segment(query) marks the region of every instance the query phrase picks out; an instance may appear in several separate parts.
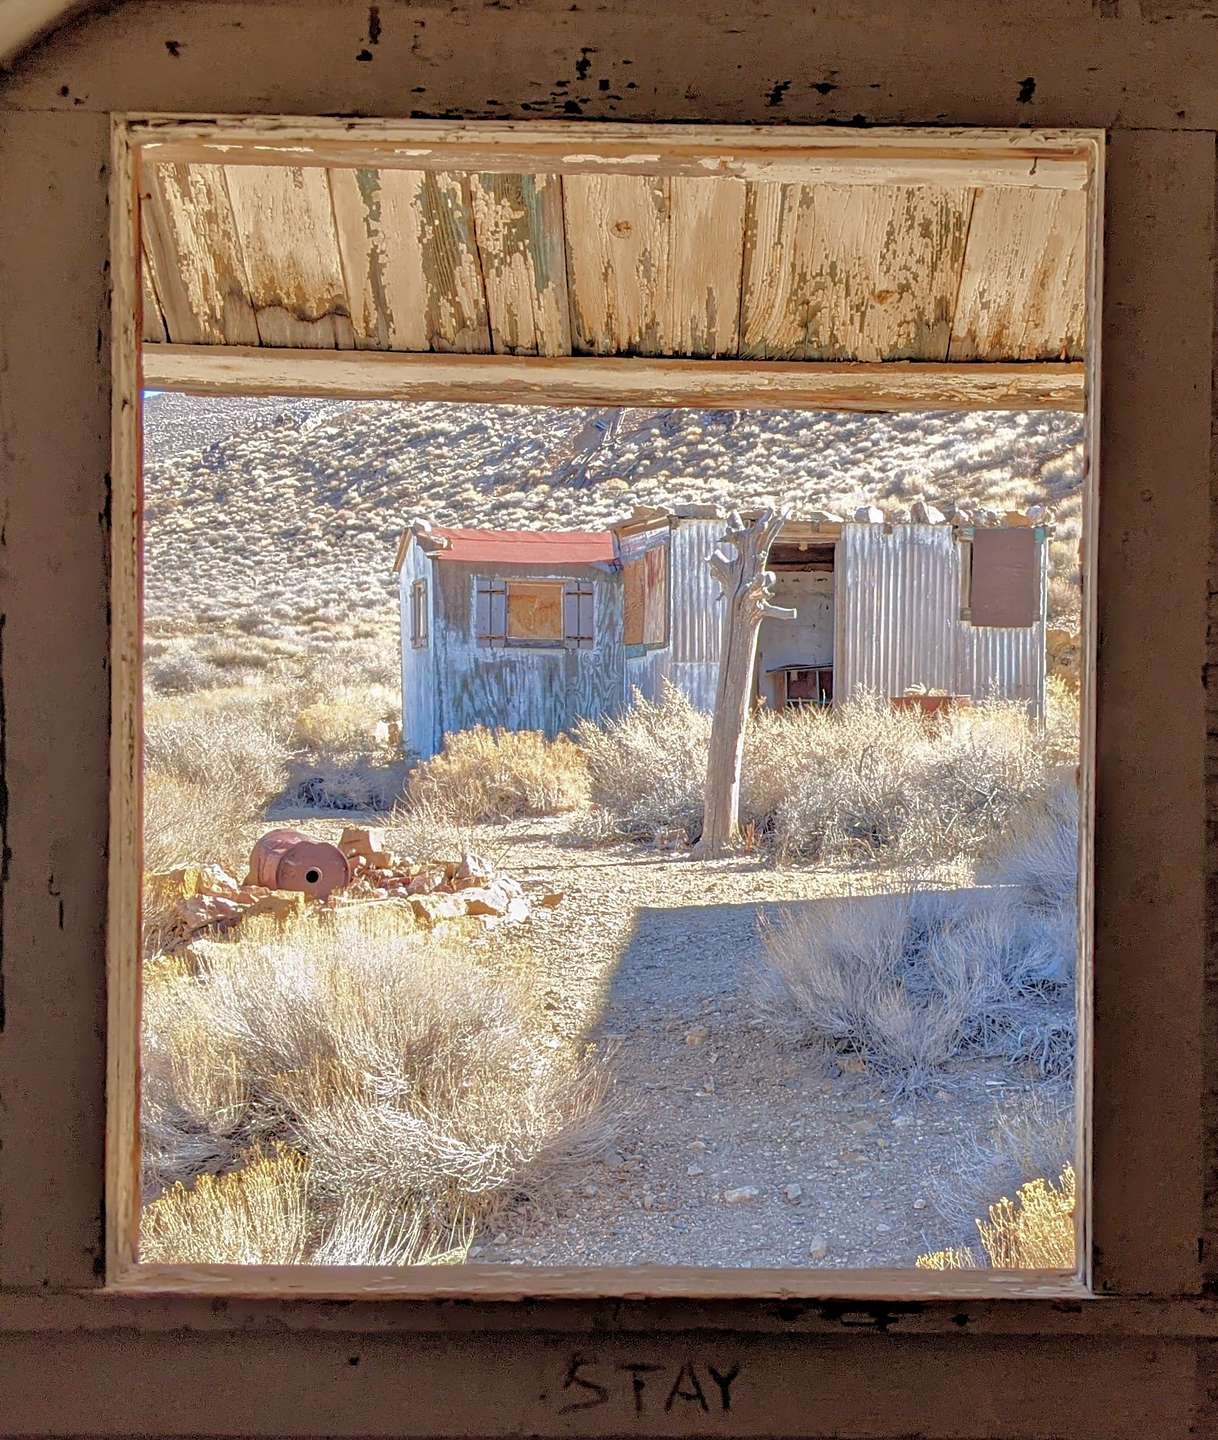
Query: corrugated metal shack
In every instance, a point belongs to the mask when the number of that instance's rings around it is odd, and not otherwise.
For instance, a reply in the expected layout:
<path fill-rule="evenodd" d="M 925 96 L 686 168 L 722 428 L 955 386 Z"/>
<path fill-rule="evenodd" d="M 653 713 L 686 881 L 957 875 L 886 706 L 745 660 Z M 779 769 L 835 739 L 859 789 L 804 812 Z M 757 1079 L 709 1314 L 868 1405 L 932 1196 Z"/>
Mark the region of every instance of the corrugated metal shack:
<path fill-rule="evenodd" d="M 713 707 L 718 668 L 722 608 L 706 561 L 723 538 L 725 518 L 707 506 L 643 510 L 602 532 L 507 532 L 434 528 L 419 520 L 403 535 L 397 561 L 401 595 L 404 734 L 408 750 L 425 758 L 440 749 L 445 734 L 481 724 L 557 734 L 584 718 L 599 720 L 620 711 L 635 694 L 659 700 L 666 680 L 703 711 Z M 794 621 L 766 618 L 760 632 L 755 684 L 758 702 L 774 707 L 831 704 L 870 692 L 896 699 L 917 690 L 981 699 L 991 695 L 1021 702 L 1038 718 L 1044 713 L 1048 529 L 1037 512 L 981 523 L 917 505 L 910 520 L 889 520 L 870 507 L 849 521 L 825 514 L 786 522 L 770 552 L 777 604 L 797 611 Z"/>

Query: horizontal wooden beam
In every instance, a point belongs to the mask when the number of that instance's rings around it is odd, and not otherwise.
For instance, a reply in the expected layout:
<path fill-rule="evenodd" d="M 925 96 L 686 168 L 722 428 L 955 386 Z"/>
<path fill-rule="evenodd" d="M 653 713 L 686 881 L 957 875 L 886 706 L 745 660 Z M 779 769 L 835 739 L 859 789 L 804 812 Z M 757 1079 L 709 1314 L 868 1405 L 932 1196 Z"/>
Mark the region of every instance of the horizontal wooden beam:
<path fill-rule="evenodd" d="M 148 162 L 165 163 L 542 173 L 626 173 L 667 176 L 726 177 L 769 182 L 941 186 L 986 186 L 1085 189 L 1097 156 L 1095 137 L 1084 131 L 990 131 L 965 129 L 843 130 L 820 127 L 763 127 L 473 122 L 301 121 L 288 117 L 227 117 L 215 120 L 164 116 L 135 118 L 131 135 Z"/>
<path fill-rule="evenodd" d="M 508 356 L 145 344 L 142 351 L 144 388 L 208 395 L 269 395 L 501 403 L 559 406 L 612 405 L 746 409 L 755 408 L 864 411 L 1084 410 L 1084 366 L 1076 363 L 831 363 L 671 359 Z"/>

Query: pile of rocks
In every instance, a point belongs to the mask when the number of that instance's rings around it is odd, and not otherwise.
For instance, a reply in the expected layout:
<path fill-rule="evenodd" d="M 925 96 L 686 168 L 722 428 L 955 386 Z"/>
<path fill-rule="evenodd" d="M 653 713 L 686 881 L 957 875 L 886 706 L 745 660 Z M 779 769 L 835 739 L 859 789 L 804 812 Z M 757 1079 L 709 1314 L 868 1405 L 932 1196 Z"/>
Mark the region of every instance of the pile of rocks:
<path fill-rule="evenodd" d="M 267 888 L 247 880 L 242 884 L 218 865 L 192 865 L 146 876 L 147 912 L 157 917 L 164 949 L 173 950 L 205 934 L 227 933 L 251 916 L 269 915 L 283 923 L 311 911 L 332 914 L 380 904 L 395 905 L 415 924 L 430 931 L 464 920 L 485 928 L 528 921 L 535 913 L 553 910 L 564 896 L 541 884 L 526 891 L 521 883 L 470 851 L 455 860 L 421 863 L 385 848 L 384 832 L 364 827 L 346 827 L 338 844 L 348 863 L 351 881 L 322 900 L 295 890 Z"/>

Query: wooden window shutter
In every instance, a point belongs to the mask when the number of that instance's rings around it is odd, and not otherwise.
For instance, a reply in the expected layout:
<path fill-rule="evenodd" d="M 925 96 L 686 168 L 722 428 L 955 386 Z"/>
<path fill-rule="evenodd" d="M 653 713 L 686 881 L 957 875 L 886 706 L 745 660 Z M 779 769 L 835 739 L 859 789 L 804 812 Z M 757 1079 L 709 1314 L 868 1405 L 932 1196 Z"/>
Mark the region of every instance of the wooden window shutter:
<path fill-rule="evenodd" d="M 506 641 L 506 583 L 502 580 L 489 577 L 478 577 L 475 587 L 475 634 L 477 644 L 481 646 L 503 646 Z"/>
<path fill-rule="evenodd" d="M 1040 570 L 1036 532 L 1031 527 L 1010 526 L 991 528 L 976 527 L 972 538 L 970 576 L 970 621 L 974 627 L 1026 627 L 1036 624 L 1040 616 Z"/>
<path fill-rule="evenodd" d="M 564 632 L 565 642 L 568 646 L 578 648 L 591 648 L 595 642 L 593 602 L 593 582 L 577 580 L 567 582 L 564 594 Z"/>

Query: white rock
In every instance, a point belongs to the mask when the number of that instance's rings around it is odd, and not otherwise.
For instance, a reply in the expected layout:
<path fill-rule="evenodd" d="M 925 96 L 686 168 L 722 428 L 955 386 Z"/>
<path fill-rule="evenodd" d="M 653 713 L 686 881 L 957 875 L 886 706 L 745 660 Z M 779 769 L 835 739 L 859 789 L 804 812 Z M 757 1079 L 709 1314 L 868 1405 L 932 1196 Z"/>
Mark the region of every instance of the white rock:
<path fill-rule="evenodd" d="M 731 1205 L 751 1203 L 757 1200 L 761 1193 L 759 1188 L 752 1186 L 742 1186 L 725 1190 L 723 1196 L 724 1203 Z"/>
<path fill-rule="evenodd" d="M 910 518 L 913 523 L 943 524 L 947 518 L 942 511 L 925 501 L 920 499 L 913 503 L 910 512 Z"/>
<path fill-rule="evenodd" d="M 884 522 L 885 516 L 884 511 L 875 505 L 865 505 L 860 507 L 855 511 L 854 518 L 856 522 L 876 524 Z"/>
<path fill-rule="evenodd" d="M 492 1243 L 498 1246 L 507 1244 L 509 1238 L 506 1232 L 499 1232 L 494 1238 Z"/>
<path fill-rule="evenodd" d="M 816 1236 L 810 1242 L 808 1254 L 811 1260 L 816 1261 L 824 1259 L 829 1251 L 829 1245 L 827 1239 L 822 1236 Z"/>
<path fill-rule="evenodd" d="M 927 1207 L 927 1201 L 923 1198 L 916 1198 L 913 1203 L 913 1209 L 917 1211 L 924 1211 Z"/>
<path fill-rule="evenodd" d="M 706 1142 L 701 1139 L 696 1139 L 689 1143 L 688 1149 L 700 1153 L 706 1152 L 708 1148 Z"/>
<path fill-rule="evenodd" d="M 655 1198 L 650 1192 L 644 1192 L 641 1198 L 641 1205 L 644 1210 L 649 1211 L 654 1208 Z"/>
<path fill-rule="evenodd" d="M 787 1201 L 794 1203 L 801 1199 L 803 1192 L 802 1186 L 797 1183 L 793 1183 L 786 1186 L 783 1193 Z"/>
<path fill-rule="evenodd" d="M 702 1165 L 695 1163 L 691 1163 L 687 1168 L 687 1175 L 694 1177 L 703 1175 L 706 1171 Z"/>

